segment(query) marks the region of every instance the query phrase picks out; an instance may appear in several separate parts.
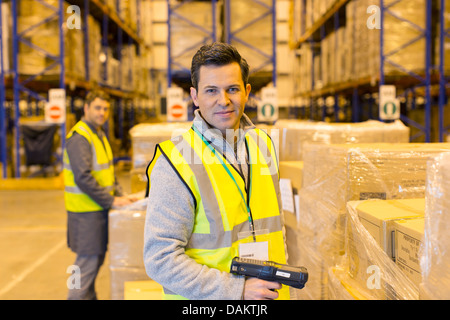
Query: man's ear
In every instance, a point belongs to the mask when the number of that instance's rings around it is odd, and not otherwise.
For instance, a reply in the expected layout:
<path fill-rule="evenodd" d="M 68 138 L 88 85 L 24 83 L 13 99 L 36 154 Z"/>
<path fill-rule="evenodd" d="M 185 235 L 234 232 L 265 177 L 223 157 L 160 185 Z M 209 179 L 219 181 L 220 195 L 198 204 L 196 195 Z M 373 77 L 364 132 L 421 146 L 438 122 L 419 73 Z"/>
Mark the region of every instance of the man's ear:
<path fill-rule="evenodd" d="M 249 95 L 251 91 L 251 85 L 248 83 L 246 86 L 246 100 L 247 98 L 246 102 L 248 99 Z"/>
<path fill-rule="evenodd" d="M 199 106 L 198 103 L 197 95 L 197 91 L 194 87 L 190 87 L 190 95 L 192 99 L 195 106 L 197 107 Z"/>

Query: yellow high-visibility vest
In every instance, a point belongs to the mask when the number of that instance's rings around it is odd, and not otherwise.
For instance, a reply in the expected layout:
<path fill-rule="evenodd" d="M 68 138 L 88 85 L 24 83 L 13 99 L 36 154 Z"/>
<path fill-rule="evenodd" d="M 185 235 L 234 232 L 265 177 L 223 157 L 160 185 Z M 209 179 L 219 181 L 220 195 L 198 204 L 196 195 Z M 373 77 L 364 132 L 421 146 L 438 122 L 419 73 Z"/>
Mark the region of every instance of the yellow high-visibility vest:
<path fill-rule="evenodd" d="M 279 187 L 279 171 L 274 147 L 270 137 L 264 131 L 256 129 L 248 131 L 245 136 L 245 142 L 247 147 L 249 168 L 248 177 L 249 185 L 247 190 L 243 175 L 221 154 L 215 151 L 193 127 L 182 135 L 157 145 L 155 149 L 155 154 L 147 169 L 147 174 L 149 178 L 157 159 L 162 155 L 168 160 L 189 189 L 194 199 L 195 205 L 195 219 L 193 231 L 185 250 L 186 254 L 200 264 L 229 273 L 232 259 L 239 255 L 238 248 L 240 243 L 255 241 L 252 236 L 241 239 L 237 235 L 244 231 L 249 231 L 250 227 L 248 208 L 250 209 L 252 220 L 256 230 L 265 230 L 264 234 L 256 235 L 256 241 L 269 241 L 269 260 L 284 264 L 286 263 L 285 245 L 283 233 L 283 228 L 277 194 Z M 165 299 L 181 299 L 182 297 L 164 287 Z M 279 299 L 289 299 L 289 288 L 283 285 L 279 292 Z"/>
<path fill-rule="evenodd" d="M 112 151 L 109 143 L 106 137 L 101 141 L 97 134 L 93 132 L 85 122 L 79 121 L 71 130 L 67 135 L 66 139 L 70 138 L 74 132 L 76 132 L 86 138 L 91 145 L 93 155 L 91 173 L 101 187 L 105 187 L 112 196 L 114 192 L 113 188 L 115 180 Z M 90 212 L 105 210 L 89 196 L 79 189 L 75 182 L 73 171 L 72 171 L 69 158 L 66 150 L 64 150 L 63 159 L 64 168 L 63 173 L 65 189 L 65 200 L 66 210 L 70 212 Z"/>

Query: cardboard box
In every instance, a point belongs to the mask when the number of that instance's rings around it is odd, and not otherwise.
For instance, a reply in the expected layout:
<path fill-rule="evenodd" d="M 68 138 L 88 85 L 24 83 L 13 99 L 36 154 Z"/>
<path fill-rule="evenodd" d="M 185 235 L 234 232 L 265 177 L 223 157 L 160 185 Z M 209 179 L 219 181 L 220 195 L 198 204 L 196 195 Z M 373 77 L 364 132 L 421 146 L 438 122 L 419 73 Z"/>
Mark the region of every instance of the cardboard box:
<path fill-rule="evenodd" d="M 339 262 L 339 266 L 347 271 L 347 276 L 360 286 L 366 289 L 375 299 L 400 300 L 418 300 L 418 288 L 408 277 L 395 263 L 391 257 L 387 255 L 385 251 L 361 222 L 357 208 L 361 202 L 357 201 L 347 203 L 348 216 L 346 227 L 346 238 L 345 255 Z M 374 200 L 381 202 L 387 202 L 384 200 Z"/>
<path fill-rule="evenodd" d="M 281 161 L 279 164 L 280 178 L 285 179 L 290 179 L 291 181 L 292 188 L 294 189 L 294 194 L 297 194 L 299 190 L 300 190 L 302 186 L 303 172 L 303 161 Z"/>
<path fill-rule="evenodd" d="M 161 285 L 156 282 L 152 280 L 145 281 L 128 281 L 124 282 L 124 300 L 162 300 L 163 294 L 163 289 Z"/>
<path fill-rule="evenodd" d="M 418 286 L 422 280 L 422 274 L 420 264 L 420 252 L 424 234 L 424 218 L 416 218 L 418 219 L 399 220 L 394 223 L 395 229 L 395 258 L 396 263 L 411 280 Z"/>
<path fill-rule="evenodd" d="M 360 201 L 356 208 L 359 217 L 362 224 L 369 232 L 384 251 L 391 258 L 395 261 L 394 238 L 396 221 L 400 220 L 423 218 L 425 213 L 425 198 L 421 198 L 417 199 L 375 200 Z"/>

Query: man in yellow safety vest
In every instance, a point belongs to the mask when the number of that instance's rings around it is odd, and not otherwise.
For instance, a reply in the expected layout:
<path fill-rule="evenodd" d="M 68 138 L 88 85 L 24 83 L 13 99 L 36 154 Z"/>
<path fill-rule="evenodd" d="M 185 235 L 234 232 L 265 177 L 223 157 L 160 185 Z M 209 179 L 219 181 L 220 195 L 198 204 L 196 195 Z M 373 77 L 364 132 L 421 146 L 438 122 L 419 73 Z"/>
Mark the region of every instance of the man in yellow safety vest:
<path fill-rule="evenodd" d="M 192 85 L 190 93 L 196 109 L 192 127 L 185 133 L 157 145 L 154 156 L 147 169 L 148 181 L 148 202 L 144 240 L 144 260 L 147 274 L 163 286 L 165 299 L 289 299 L 289 288 L 278 283 L 229 274 L 232 259 L 236 256 L 286 263 L 285 244 L 279 187 L 279 176 L 277 159 L 273 142 L 266 132 L 257 129 L 243 112 L 252 86 L 248 83 L 249 67 L 246 61 L 233 46 L 223 43 L 215 43 L 201 47 L 193 57 L 191 71 Z"/>
<path fill-rule="evenodd" d="M 108 119 L 110 108 L 109 98 L 104 92 L 92 91 L 87 95 L 84 107 L 84 117 L 78 122 L 74 126 L 67 135 L 65 148 L 63 156 L 64 167 L 63 171 L 65 188 L 65 204 L 68 215 L 67 239 L 69 248 L 78 255 L 74 264 L 79 269 L 80 281 L 76 281 L 69 287 L 68 300 L 87 300 L 96 299 L 95 282 L 99 270 L 104 261 L 108 240 L 108 211 L 113 206 L 119 207 L 132 203 L 133 199 L 123 196 L 121 189 L 115 178 L 112 150 L 103 130 L 102 127 Z"/>

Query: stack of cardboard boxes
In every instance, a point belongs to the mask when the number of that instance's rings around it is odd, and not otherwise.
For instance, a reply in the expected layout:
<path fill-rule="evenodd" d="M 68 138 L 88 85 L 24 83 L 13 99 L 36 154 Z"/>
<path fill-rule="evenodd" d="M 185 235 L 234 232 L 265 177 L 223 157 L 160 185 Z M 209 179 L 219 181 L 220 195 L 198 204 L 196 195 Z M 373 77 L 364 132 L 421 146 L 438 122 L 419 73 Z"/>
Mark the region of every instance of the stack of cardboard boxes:
<path fill-rule="evenodd" d="M 409 142 L 409 129 L 400 121 L 389 123 L 384 123 L 379 121 L 371 120 L 359 123 L 335 123 L 317 122 L 302 120 L 278 120 L 270 131 L 268 132 L 279 145 L 279 155 L 280 161 L 303 161 L 304 145 L 308 143 L 334 144 L 345 143 L 379 143 L 383 142 L 390 143 L 404 143 Z"/>
<path fill-rule="evenodd" d="M 298 251 L 299 261 L 289 260 L 291 264 L 306 266 L 311 272 L 307 290 L 299 291 L 299 298 L 328 299 L 328 276 L 329 268 L 338 265 L 342 265 L 348 257 L 346 248 L 347 202 L 354 200 L 377 199 L 389 200 L 396 199 L 425 198 L 427 161 L 432 157 L 450 150 L 450 144 L 408 144 L 374 144 L 308 145 L 305 149 L 303 162 L 303 184 L 299 194 L 300 213 L 296 233 L 296 243 L 287 245 L 294 245 Z"/>

